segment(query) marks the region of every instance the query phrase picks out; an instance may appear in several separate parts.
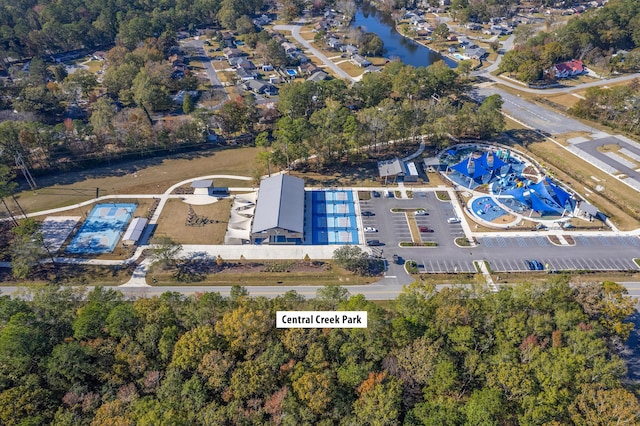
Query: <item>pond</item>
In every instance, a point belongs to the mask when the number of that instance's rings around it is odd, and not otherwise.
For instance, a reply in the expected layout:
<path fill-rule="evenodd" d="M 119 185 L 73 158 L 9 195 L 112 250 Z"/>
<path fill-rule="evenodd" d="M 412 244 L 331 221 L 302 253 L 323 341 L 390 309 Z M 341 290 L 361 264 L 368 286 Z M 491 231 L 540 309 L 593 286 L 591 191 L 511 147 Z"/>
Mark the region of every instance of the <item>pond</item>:
<path fill-rule="evenodd" d="M 444 57 L 438 53 L 410 39 L 403 36 L 396 31 L 393 20 L 390 16 L 379 11 L 369 4 L 362 3 L 350 25 L 352 28 L 363 27 L 364 31 L 376 33 L 383 40 L 386 51 L 385 57 L 392 58 L 399 58 L 403 63 L 417 67 L 426 67 L 439 60 L 444 60 L 447 65 L 453 68 L 456 67 L 456 62 L 448 58 Z"/>

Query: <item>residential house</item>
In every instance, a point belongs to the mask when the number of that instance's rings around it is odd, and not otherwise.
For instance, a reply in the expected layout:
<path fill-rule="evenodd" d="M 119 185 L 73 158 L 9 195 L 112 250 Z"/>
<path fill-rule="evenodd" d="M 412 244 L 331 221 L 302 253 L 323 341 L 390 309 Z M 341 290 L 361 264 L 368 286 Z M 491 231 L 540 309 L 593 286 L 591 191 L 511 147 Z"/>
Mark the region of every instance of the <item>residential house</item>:
<path fill-rule="evenodd" d="M 261 70 L 264 72 L 271 72 L 275 69 L 274 68 L 271 64 L 264 64 L 261 66 Z"/>
<path fill-rule="evenodd" d="M 255 71 L 248 71 L 242 68 L 236 69 L 236 73 L 240 79 L 241 80 L 243 81 L 247 81 L 257 79 L 258 75 Z"/>
<path fill-rule="evenodd" d="M 483 48 L 471 48 L 467 47 L 465 50 L 464 55 L 466 58 L 471 59 L 481 60 L 482 59 L 486 56 L 488 52 Z"/>
<path fill-rule="evenodd" d="M 281 44 L 288 41 L 283 35 L 277 32 L 272 32 L 271 35 L 271 37 L 275 40 L 280 44 Z"/>
<path fill-rule="evenodd" d="M 333 37 L 330 37 L 327 41 L 328 46 L 334 49 L 338 50 L 341 46 L 342 45 L 339 40 Z"/>
<path fill-rule="evenodd" d="M 253 62 L 245 59 L 245 60 L 237 64 L 237 68 L 241 68 L 247 71 L 252 71 L 257 69 L 257 68 Z"/>
<path fill-rule="evenodd" d="M 290 55 L 298 51 L 298 49 L 296 45 L 292 43 L 288 42 L 284 42 L 280 44 L 283 48 L 286 54 Z"/>
<path fill-rule="evenodd" d="M 418 24 L 424 23 L 424 19 L 422 16 L 414 15 L 416 14 L 412 15 L 410 19 L 410 23 L 415 26 L 420 25 Z"/>
<path fill-rule="evenodd" d="M 555 64 L 554 69 L 556 78 L 565 78 L 582 74 L 586 72 L 586 68 L 581 60 L 574 59 L 563 63 Z"/>
<path fill-rule="evenodd" d="M 349 44 L 342 47 L 341 50 L 351 56 L 358 54 L 358 49 L 356 46 Z"/>
<path fill-rule="evenodd" d="M 237 56 L 239 57 L 232 57 L 228 59 L 228 61 L 229 65 L 233 67 L 237 67 L 240 63 L 247 60 L 246 57 L 242 56 Z"/>
<path fill-rule="evenodd" d="M 298 67 L 301 74 L 304 75 L 311 75 L 316 72 L 321 70 L 320 69 L 317 65 L 316 65 L 311 62 L 307 62 L 302 64 Z"/>
<path fill-rule="evenodd" d="M 223 49 L 223 54 L 227 60 L 231 58 L 237 57 L 246 56 L 246 54 L 240 50 L 236 48 L 232 48 L 228 47 Z"/>
<path fill-rule="evenodd" d="M 352 56 L 351 61 L 357 66 L 365 68 L 371 65 L 372 63 L 368 60 L 360 55 L 357 54 Z"/>
<path fill-rule="evenodd" d="M 303 53 L 299 52 L 296 52 L 292 55 L 291 56 L 295 59 L 296 59 L 301 63 L 305 63 L 309 62 L 309 60 Z"/>
<path fill-rule="evenodd" d="M 309 77 L 308 76 L 307 81 L 312 81 L 316 83 L 327 79 L 329 75 L 325 72 L 320 70 L 314 73 Z"/>
<path fill-rule="evenodd" d="M 263 81 L 253 79 L 245 82 L 244 85 L 247 90 L 250 90 L 257 94 L 265 94 L 269 95 L 274 96 L 278 94 L 278 89 L 271 84 Z"/>
<path fill-rule="evenodd" d="M 379 73 L 382 72 L 382 68 L 377 66 L 371 65 L 367 67 L 364 72 L 365 74 L 368 73 L 375 72 Z"/>
<path fill-rule="evenodd" d="M 328 21 L 324 19 L 322 19 L 314 24 L 314 30 L 317 31 L 326 31 L 328 27 Z"/>
<path fill-rule="evenodd" d="M 227 31 L 225 31 L 221 32 L 222 41 L 233 41 L 235 40 L 235 36 L 231 32 Z"/>

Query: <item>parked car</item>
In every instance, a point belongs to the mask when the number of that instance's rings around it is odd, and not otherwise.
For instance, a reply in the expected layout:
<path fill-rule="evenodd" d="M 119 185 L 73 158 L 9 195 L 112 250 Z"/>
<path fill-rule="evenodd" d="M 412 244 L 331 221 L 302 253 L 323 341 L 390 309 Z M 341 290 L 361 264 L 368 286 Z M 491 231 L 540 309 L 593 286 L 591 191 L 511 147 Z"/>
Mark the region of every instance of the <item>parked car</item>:
<path fill-rule="evenodd" d="M 419 230 L 420 232 L 429 233 L 433 233 L 434 231 L 433 229 L 425 226 L 419 226 Z"/>
<path fill-rule="evenodd" d="M 378 240 L 370 240 L 366 242 L 367 247 L 368 246 L 380 246 L 383 244 Z"/>
<path fill-rule="evenodd" d="M 419 209 L 414 212 L 414 214 L 417 216 L 426 216 L 430 214 L 424 209 Z"/>
<path fill-rule="evenodd" d="M 526 263 L 529 270 L 535 270 L 535 264 L 530 260 L 525 260 L 525 264 Z"/>
<path fill-rule="evenodd" d="M 533 260 L 532 263 L 533 261 L 536 270 L 544 270 L 544 266 L 541 262 L 537 260 Z"/>
<path fill-rule="evenodd" d="M 395 198 L 394 192 L 392 191 L 387 191 L 386 194 L 387 198 Z"/>
<path fill-rule="evenodd" d="M 375 213 L 370 211 L 363 211 L 362 210 L 361 215 L 365 217 L 375 216 Z"/>
<path fill-rule="evenodd" d="M 395 263 L 400 265 L 404 264 L 404 260 L 401 256 L 395 255 L 393 257 Z"/>
<path fill-rule="evenodd" d="M 457 217 L 452 217 L 447 219 L 447 222 L 450 224 L 460 223 L 461 221 L 461 219 Z"/>
<path fill-rule="evenodd" d="M 364 227 L 364 232 L 369 233 L 374 233 L 378 232 L 378 229 L 373 227 Z"/>
<path fill-rule="evenodd" d="M 380 198 L 381 195 L 380 194 L 378 191 L 371 191 L 371 193 L 372 197 L 376 198 Z"/>

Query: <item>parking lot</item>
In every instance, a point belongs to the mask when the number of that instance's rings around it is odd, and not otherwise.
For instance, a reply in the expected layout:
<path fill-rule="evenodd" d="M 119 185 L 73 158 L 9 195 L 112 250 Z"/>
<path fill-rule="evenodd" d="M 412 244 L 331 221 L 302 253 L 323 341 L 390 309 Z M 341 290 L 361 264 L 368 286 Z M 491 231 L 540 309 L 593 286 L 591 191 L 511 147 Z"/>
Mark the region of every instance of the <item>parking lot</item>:
<path fill-rule="evenodd" d="M 547 271 L 571 271 L 580 270 L 603 271 L 634 270 L 638 269 L 633 260 L 607 257 L 601 258 L 549 258 L 541 257 L 535 258 L 531 257 L 526 259 L 492 259 L 488 261 L 492 270 L 498 272 L 513 272 L 530 271 L 527 260 L 537 260 L 542 263 Z"/>
<path fill-rule="evenodd" d="M 446 260 L 430 259 L 427 257 L 415 259 L 419 266 L 419 271 L 422 273 L 476 273 L 476 268 L 472 260 Z"/>
<path fill-rule="evenodd" d="M 453 240 L 464 235 L 461 223 L 447 223 L 448 218 L 455 216 L 451 203 L 438 201 L 434 192 L 414 191 L 414 198 L 401 200 L 386 196 L 381 190 L 380 196 L 360 201 L 360 209 L 371 216 L 362 215 L 362 226 L 376 228 L 379 232 L 365 233 L 366 241 L 379 240 L 381 247 L 373 247 L 374 254 L 384 256 L 389 261 L 394 254 L 406 260 L 415 260 L 421 273 L 476 273 L 475 260 L 486 260 L 493 272 L 521 272 L 533 270 L 528 261 L 538 261 L 537 270 L 556 271 L 591 270 L 595 271 L 640 270 L 632 258 L 640 258 L 640 238 L 631 236 L 573 236 L 576 245 L 555 246 L 545 235 L 525 236 L 492 236 L 478 237 L 478 245 L 474 247 L 457 247 Z M 431 228 L 435 232 L 420 232 L 423 242 L 436 242 L 438 247 L 399 247 L 400 242 L 412 240 L 405 212 L 393 213 L 392 208 L 425 209 L 428 215 L 414 215 L 417 226 Z"/>
<path fill-rule="evenodd" d="M 427 227 L 435 232 L 419 232 L 423 242 L 436 242 L 439 248 L 454 247 L 454 238 L 464 235 L 461 224 L 448 224 L 446 219 L 454 215 L 453 208 L 450 203 L 437 200 L 435 194 L 416 191 L 413 199 L 398 199 L 387 196 L 386 192 L 379 191 L 380 197 L 372 196 L 370 200 L 360 200 L 360 210 L 366 214 L 362 216 L 362 224 L 363 228 L 372 227 L 378 229 L 378 233 L 365 233 L 366 241 L 377 240 L 390 248 L 398 248 L 400 242 L 411 242 L 412 238 L 405 212 L 392 212 L 392 208 L 421 209 L 426 210 L 427 215 L 414 215 L 417 227 Z"/>

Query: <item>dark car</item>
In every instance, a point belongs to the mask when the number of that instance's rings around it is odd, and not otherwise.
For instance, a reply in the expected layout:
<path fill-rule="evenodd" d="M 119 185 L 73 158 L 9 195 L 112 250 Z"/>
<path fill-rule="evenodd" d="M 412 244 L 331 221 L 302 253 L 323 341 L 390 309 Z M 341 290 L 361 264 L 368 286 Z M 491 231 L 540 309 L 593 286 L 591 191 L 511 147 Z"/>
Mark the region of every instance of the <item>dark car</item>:
<path fill-rule="evenodd" d="M 378 191 L 371 191 L 371 195 L 375 198 L 380 198 L 381 195 L 380 194 Z"/>
<path fill-rule="evenodd" d="M 367 247 L 368 246 L 380 246 L 382 245 L 380 241 L 378 240 L 370 240 L 366 242 Z"/>
<path fill-rule="evenodd" d="M 395 198 L 395 195 L 393 191 L 388 191 L 387 193 L 387 197 L 390 198 Z"/>
<path fill-rule="evenodd" d="M 362 210 L 361 215 L 366 217 L 375 216 L 375 213 L 370 211 L 363 211 Z"/>
<path fill-rule="evenodd" d="M 530 260 L 525 260 L 525 262 L 530 270 L 535 270 L 536 268 L 534 263 Z"/>
<path fill-rule="evenodd" d="M 544 266 L 541 262 L 537 260 L 533 260 L 534 265 L 536 270 L 544 270 Z"/>
<path fill-rule="evenodd" d="M 433 229 L 425 226 L 420 226 L 419 229 L 420 232 L 429 233 L 433 233 L 434 231 Z"/>
<path fill-rule="evenodd" d="M 394 254 L 393 257 L 394 263 L 401 265 L 404 263 L 404 259 L 400 256 Z"/>

